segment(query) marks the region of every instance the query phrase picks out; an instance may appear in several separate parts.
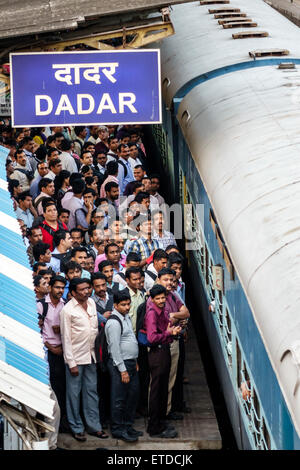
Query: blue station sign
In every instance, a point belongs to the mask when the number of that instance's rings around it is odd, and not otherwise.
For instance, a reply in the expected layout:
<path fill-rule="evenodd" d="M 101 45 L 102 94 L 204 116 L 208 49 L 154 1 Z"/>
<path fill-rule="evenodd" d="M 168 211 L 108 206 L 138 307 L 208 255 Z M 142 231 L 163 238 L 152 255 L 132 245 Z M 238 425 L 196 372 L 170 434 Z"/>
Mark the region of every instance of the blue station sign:
<path fill-rule="evenodd" d="M 148 124 L 161 123 L 160 50 L 146 50 L 65 52 L 33 53 L 10 53 L 12 122 L 13 127 L 31 127 L 65 125 L 122 124 Z"/>

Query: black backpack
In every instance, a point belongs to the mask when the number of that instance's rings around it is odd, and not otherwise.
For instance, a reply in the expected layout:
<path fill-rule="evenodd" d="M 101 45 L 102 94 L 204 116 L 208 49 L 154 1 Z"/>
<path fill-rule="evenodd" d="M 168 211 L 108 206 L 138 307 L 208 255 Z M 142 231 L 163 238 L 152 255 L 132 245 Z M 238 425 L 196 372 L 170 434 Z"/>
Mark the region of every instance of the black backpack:
<path fill-rule="evenodd" d="M 34 179 L 34 172 L 30 170 L 21 169 L 16 167 L 14 171 L 18 171 L 26 175 L 26 176 L 30 181 Z"/>
<path fill-rule="evenodd" d="M 136 336 L 138 336 L 138 332 L 141 330 L 145 331 L 144 330 L 144 321 L 146 313 L 146 309 L 147 297 L 146 300 L 139 305 L 137 310 L 136 329 Z"/>
<path fill-rule="evenodd" d="M 48 225 L 43 221 L 40 226 L 41 227 L 45 230 L 53 237 L 56 231 L 54 230 Z M 58 230 L 65 230 L 61 221 L 59 219 L 58 222 Z"/>
<path fill-rule="evenodd" d="M 128 171 L 126 166 L 123 161 L 118 160 L 118 164 L 122 165 L 124 169 L 124 177 L 125 179 L 128 173 Z"/>
<path fill-rule="evenodd" d="M 157 275 L 151 271 L 147 269 L 145 272 L 145 274 L 147 273 L 152 279 L 153 280 L 155 281 L 157 277 Z"/>
<path fill-rule="evenodd" d="M 105 326 L 107 322 L 111 319 L 114 319 L 118 321 L 121 327 L 121 336 L 123 333 L 123 326 L 118 316 L 112 314 L 108 319 L 106 323 L 101 323 L 100 328 L 100 330 L 95 340 L 95 349 L 96 361 L 98 364 L 102 372 L 106 372 L 107 370 L 107 362 L 109 358 L 107 343 L 107 341 L 105 333 Z"/>
<path fill-rule="evenodd" d="M 42 314 L 38 314 L 38 319 L 44 322 L 44 320 L 48 312 L 48 304 L 45 300 L 44 297 L 43 299 L 37 300 L 37 304 L 38 303 L 42 304 L 43 308 L 43 310 Z"/>

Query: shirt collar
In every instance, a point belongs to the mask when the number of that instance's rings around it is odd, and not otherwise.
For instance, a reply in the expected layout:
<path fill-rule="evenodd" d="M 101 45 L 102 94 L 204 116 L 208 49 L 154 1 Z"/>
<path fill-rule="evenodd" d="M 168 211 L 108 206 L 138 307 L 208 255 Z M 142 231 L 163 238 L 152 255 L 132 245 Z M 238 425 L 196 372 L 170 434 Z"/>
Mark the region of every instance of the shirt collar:
<path fill-rule="evenodd" d="M 148 301 L 149 303 L 151 308 L 155 310 L 155 312 L 159 315 L 161 315 L 163 311 L 163 308 L 160 308 L 157 306 L 156 305 L 151 299 L 150 297 Z"/>

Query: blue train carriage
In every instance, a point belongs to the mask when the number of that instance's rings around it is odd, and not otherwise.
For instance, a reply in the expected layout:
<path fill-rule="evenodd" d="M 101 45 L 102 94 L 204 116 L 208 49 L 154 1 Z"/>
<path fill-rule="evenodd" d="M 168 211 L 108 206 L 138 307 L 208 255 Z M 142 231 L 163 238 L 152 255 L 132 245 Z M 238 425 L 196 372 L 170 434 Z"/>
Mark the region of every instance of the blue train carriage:
<path fill-rule="evenodd" d="M 171 179 L 171 192 L 182 204 L 189 203 L 193 207 L 191 215 L 184 223 L 190 223 L 197 233 L 197 247 L 189 253 L 190 267 L 195 290 L 200 291 L 199 303 L 212 349 L 238 446 L 244 449 L 300 449 L 300 294 L 300 227 L 299 218 L 300 196 L 300 33 L 298 28 L 261 0 L 228 0 L 215 2 L 207 0 L 173 7 L 172 18 L 176 34 L 159 45 L 162 55 L 162 85 L 164 105 L 163 127 L 153 125 L 153 133 L 162 154 L 164 167 Z M 213 277 L 216 265 L 222 268 L 223 285 L 217 289 Z M 204 205 L 204 217 L 197 216 L 197 204 Z"/>

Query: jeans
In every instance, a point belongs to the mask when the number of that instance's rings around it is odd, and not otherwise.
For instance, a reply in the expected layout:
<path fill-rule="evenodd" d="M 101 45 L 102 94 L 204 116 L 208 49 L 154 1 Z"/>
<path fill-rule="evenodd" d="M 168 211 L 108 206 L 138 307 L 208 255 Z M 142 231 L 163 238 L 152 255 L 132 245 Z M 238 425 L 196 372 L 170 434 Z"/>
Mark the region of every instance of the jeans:
<path fill-rule="evenodd" d="M 126 384 L 121 381 L 121 375 L 117 367 L 114 366 L 111 357 L 108 362 L 108 367 L 111 380 L 111 433 L 117 437 L 117 435 L 125 432 L 133 425 L 139 396 L 139 380 L 138 373 L 136 369 L 136 360 L 125 360 L 124 362 L 128 373 L 130 377 L 130 381 Z"/>
<path fill-rule="evenodd" d="M 84 432 L 84 426 L 80 414 L 80 397 L 82 391 L 82 407 L 88 433 L 89 432 L 96 432 L 102 430 L 99 417 L 99 404 L 97 390 L 97 379 L 96 364 L 89 364 L 85 365 L 78 365 L 79 372 L 79 376 L 72 376 L 68 367 L 66 364 L 66 404 L 68 421 L 72 431 L 75 434 Z"/>

